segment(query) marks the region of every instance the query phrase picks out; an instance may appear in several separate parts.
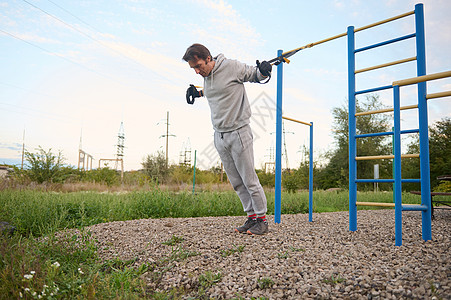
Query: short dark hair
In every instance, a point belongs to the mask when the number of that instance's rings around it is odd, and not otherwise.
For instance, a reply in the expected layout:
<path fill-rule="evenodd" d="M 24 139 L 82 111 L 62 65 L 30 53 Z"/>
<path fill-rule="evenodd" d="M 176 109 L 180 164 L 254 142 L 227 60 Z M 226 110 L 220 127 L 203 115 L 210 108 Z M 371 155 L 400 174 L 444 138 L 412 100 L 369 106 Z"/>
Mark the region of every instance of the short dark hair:
<path fill-rule="evenodd" d="M 187 49 L 184 56 L 183 55 L 183 60 L 187 62 L 191 61 L 197 58 L 197 59 L 201 59 L 206 60 L 209 56 L 211 57 L 210 51 L 204 45 L 197 43 L 196 43 L 187 48 Z"/>

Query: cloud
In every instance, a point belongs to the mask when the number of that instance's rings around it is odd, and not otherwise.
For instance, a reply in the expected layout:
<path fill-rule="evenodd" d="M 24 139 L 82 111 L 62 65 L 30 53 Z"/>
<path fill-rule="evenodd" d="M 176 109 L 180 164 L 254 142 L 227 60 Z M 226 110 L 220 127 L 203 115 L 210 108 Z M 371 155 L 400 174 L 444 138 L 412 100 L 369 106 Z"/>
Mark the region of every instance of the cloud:
<path fill-rule="evenodd" d="M 180 60 L 161 54 L 155 54 L 141 49 L 130 44 L 114 41 L 104 41 L 103 43 L 114 50 L 118 53 L 126 57 L 147 68 L 157 74 L 160 78 L 164 78 L 171 82 L 176 79 L 184 80 L 185 76 L 179 71 L 187 69 L 185 64 Z"/>
<path fill-rule="evenodd" d="M 199 36 L 202 40 L 211 41 L 215 44 L 215 48 L 226 53 L 230 53 L 234 56 L 238 56 L 244 59 L 250 59 L 254 57 L 249 53 L 253 53 L 255 49 L 263 44 L 260 33 L 228 3 L 222 0 L 216 1 L 198 0 L 197 2 L 204 8 L 208 10 L 205 15 L 208 19 L 204 21 L 210 24 L 208 28 L 213 28 L 216 30 L 205 30 L 205 25 L 201 26 L 197 24 L 191 24 L 192 32 L 193 36 Z M 243 45 L 246 45 L 245 50 L 243 50 Z"/>
<path fill-rule="evenodd" d="M 0 149 L 4 149 L 16 151 L 21 151 L 22 149 L 22 144 L 18 143 L 6 143 L 0 142 Z"/>
<path fill-rule="evenodd" d="M 56 44 L 62 44 L 60 41 L 53 39 L 30 33 L 19 33 L 17 34 L 13 34 L 20 38 L 29 42 L 34 43 Z"/>

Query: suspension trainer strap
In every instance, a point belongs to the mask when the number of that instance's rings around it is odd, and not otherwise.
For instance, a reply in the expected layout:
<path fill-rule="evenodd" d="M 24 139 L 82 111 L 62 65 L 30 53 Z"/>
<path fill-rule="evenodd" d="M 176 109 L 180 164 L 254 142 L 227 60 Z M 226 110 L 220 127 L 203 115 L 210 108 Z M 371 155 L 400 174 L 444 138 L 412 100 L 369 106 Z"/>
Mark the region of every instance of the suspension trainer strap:
<path fill-rule="evenodd" d="M 256 82 L 258 82 L 260 84 L 265 84 L 270 81 L 271 77 L 271 73 L 269 73 L 269 74 L 266 79 L 266 81 L 262 82 L 260 82 L 259 78 L 258 80 L 258 75 L 256 72 L 255 78 Z M 260 68 L 260 63 L 258 59 L 256 62 L 257 66 L 257 70 L 261 69 Z"/>

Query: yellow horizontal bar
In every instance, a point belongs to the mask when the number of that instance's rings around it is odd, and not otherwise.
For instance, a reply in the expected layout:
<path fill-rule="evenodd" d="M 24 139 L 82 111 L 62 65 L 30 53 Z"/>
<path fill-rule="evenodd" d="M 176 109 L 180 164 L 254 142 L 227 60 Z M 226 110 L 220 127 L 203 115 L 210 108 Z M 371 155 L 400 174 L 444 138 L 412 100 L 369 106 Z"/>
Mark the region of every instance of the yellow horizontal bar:
<path fill-rule="evenodd" d="M 394 159 L 394 155 L 381 155 L 377 156 L 363 156 L 357 157 L 354 159 L 360 161 L 364 160 L 368 160 L 387 159 Z M 419 156 L 419 154 L 405 154 L 401 155 L 401 158 L 418 158 Z"/>
<path fill-rule="evenodd" d="M 395 207 L 395 204 L 393 203 L 386 203 L 370 202 L 356 202 L 356 205 L 365 206 L 373 206 L 390 207 Z"/>
<path fill-rule="evenodd" d="M 195 86 L 195 88 L 198 88 L 203 89 L 203 87 L 199 86 Z"/>
<path fill-rule="evenodd" d="M 389 112 L 395 111 L 394 110 L 393 108 L 386 108 L 388 109 L 383 109 L 371 111 L 363 112 L 356 113 L 355 116 L 359 116 L 375 114 Z M 408 105 L 410 106 L 406 106 L 400 107 L 400 110 L 404 110 L 418 108 L 418 105 Z"/>
<path fill-rule="evenodd" d="M 385 67 L 394 65 L 408 62 L 416 60 L 416 57 L 412 57 L 410 58 L 404 59 L 387 63 L 378 65 L 371 67 L 366 68 L 357 70 L 355 72 L 356 74 L 359 73 L 368 71 Z"/>
<path fill-rule="evenodd" d="M 356 205 L 367 206 L 373 206 L 390 207 L 395 207 L 395 204 L 393 203 L 389 203 L 371 202 L 356 202 Z M 410 205 L 417 205 L 415 204 L 402 204 L 403 206 Z"/>
<path fill-rule="evenodd" d="M 451 96 L 451 91 L 444 91 L 446 92 L 441 92 L 437 93 L 429 94 L 426 95 L 426 99 L 431 99 L 445 97 Z"/>
<path fill-rule="evenodd" d="M 282 118 L 287 120 L 299 123 L 310 126 L 313 124 L 305 122 L 290 118 L 283 116 L 282 117 Z"/>
<path fill-rule="evenodd" d="M 411 11 L 406 13 L 387 19 L 374 23 L 358 28 L 357 28 L 353 31 L 356 32 L 360 31 L 386 23 L 402 18 L 413 14 L 415 13 L 415 11 Z"/>
<path fill-rule="evenodd" d="M 292 52 L 302 50 L 308 48 L 333 40 L 346 36 L 347 36 L 347 32 L 340 34 L 321 40 L 317 42 L 311 43 L 289 51 L 282 53 L 282 57 L 283 56 Z M 384 20 L 371 24 L 358 28 L 354 29 L 354 32 L 356 32 L 370 28 L 379 25 L 405 17 L 414 14 L 414 10 L 410 12 L 406 13 Z"/>
<path fill-rule="evenodd" d="M 397 81 L 395 81 L 391 84 L 394 86 L 404 86 L 426 81 L 439 79 L 449 77 L 451 77 L 451 71 L 444 71 L 446 72 L 435 73 L 433 74 L 420 76 Z"/>
<path fill-rule="evenodd" d="M 302 50 L 304 49 L 313 47 L 313 46 L 321 44 L 338 38 L 343 37 L 347 35 L 347 33 L 342 33 L 319 41 L 317 42 L 311 43 L 289 51 L 282 53 L 282 56 L 290 53 L 296 51 Z"/>

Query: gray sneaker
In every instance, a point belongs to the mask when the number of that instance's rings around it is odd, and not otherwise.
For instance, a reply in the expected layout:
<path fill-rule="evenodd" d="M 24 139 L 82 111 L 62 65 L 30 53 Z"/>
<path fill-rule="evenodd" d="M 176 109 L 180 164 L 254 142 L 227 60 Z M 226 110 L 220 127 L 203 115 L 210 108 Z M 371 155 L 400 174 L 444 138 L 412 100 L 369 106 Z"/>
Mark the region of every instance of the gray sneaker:
<path fill-rule="evenodd" d="M 248 217 L 246 221 L 242 226 L 235 228 L 235 231 L 241 233 L 246 233 L 248 230 L 249 229 L 254 226 L 257 222 L 256 220 L 251 218 L 252 217 Z"/>
<path fill-rule="evenodd" d="M 262 235 L 266 233 L 268 233 L 268 225 L 267 221 L 263 221 L 262 219 L 258 218 L 257 219 L 256 224 L 248 230 L 247 231 L 248 234 L 253 235 Z"/>

